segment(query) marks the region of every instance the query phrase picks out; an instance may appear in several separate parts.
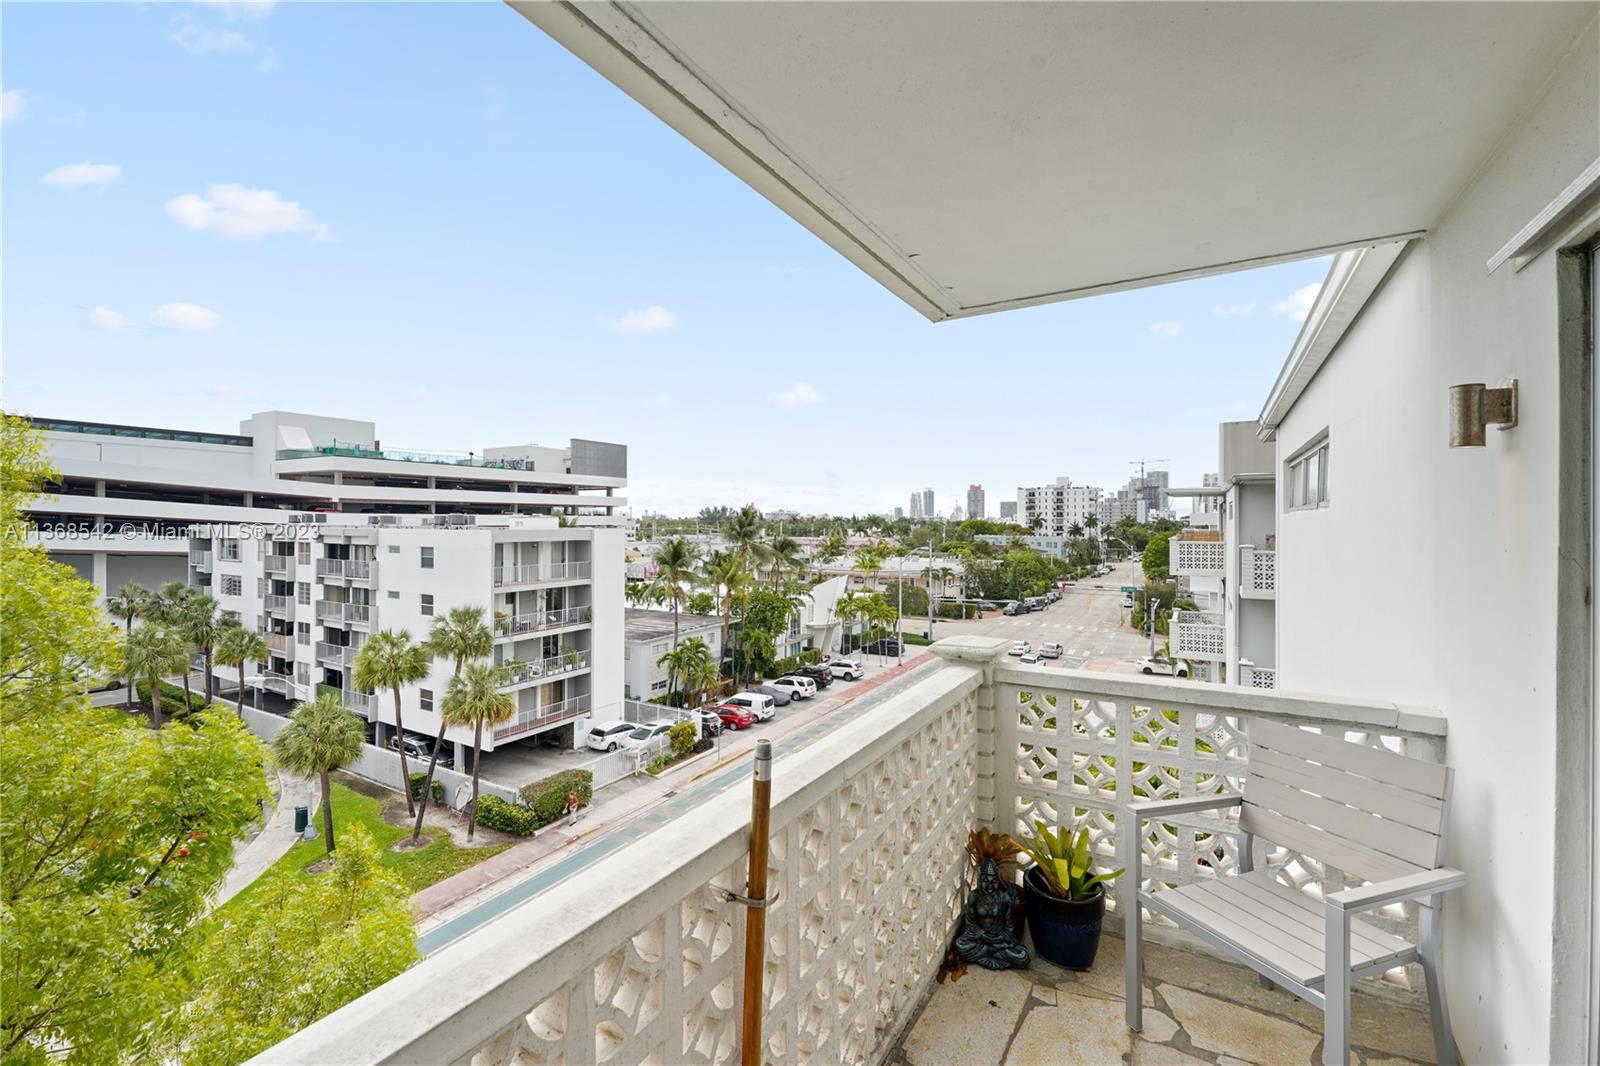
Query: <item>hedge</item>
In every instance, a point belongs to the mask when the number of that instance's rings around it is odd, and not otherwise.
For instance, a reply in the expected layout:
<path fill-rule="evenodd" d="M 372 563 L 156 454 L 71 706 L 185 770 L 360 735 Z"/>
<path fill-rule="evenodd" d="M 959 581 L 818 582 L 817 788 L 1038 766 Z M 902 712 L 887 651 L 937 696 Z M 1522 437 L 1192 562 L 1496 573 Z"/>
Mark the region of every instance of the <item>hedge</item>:
<path fill-rule="evenodd" d="M 901 634 L 906 645 L 911 646 L 928 646 L 934 642 L 918 633 L 905 632 Z"/>
<path fill-rule="evenodd" d="M 537 825 L 543 825 L 556 820 L 566 812 L 567 798 L 570 793 L 578 794 L 580 807 L 589 805 L 593 792 L 592 771 L 575 769 L 562 771 L 523 787 L 519 792 L 522 802 L 532 809 L 537 818 Z"/>
<path fill-rule="evenodd" d="M 485 827 L 521 836 L 532 836 L 539 824 L 536 813 L 526 807 L 508 802 L 495 795 L 481 795 L 477 801 L 477 822 Z"/>
<path fill-rule="evenodd" d="M 203 693 L 195 692 L 190 694 L 186 712 L 185 708 L 185 693 L 181 687 L 162 681 L 160 687 L 163 714 L 176 714 L 181 715 L 190 711 L 203 710 L 209 702 Z M 136 684 L 135 689 L 138 700 L 148 706 L 151 702 L 151 692 L 148 683 L 140 681 Z"/>
<path fill-rule="evenodd" d="M 693 722 L 678 722 L 667 731 L 673 759 L 681 759 L 693 753 L 699 731 Z"/>
<path fill-rule="evenodd" d="M 409 774 L 411 798 L 415 800 L 421 798 L 423 784 L 427 777 L 426 772 L 414 771 Z M 443 805 L 446 790 L 442 782 L 435 780 L 431 782 L 430 794 L 435 805 Z"/>

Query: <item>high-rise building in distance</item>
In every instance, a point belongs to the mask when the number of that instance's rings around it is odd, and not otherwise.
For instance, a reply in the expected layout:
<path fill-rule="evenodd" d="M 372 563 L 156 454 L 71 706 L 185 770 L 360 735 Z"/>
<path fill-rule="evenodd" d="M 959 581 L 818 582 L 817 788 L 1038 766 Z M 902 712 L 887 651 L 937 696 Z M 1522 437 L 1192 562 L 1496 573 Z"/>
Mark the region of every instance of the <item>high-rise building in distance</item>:
<path fill-rule="evenodd" d="M 983 486 L 979 484 L 972 484 L 967 488 L 966 517 L 970 519 L 981 519 L 986 517 L 985 494 Z"/>

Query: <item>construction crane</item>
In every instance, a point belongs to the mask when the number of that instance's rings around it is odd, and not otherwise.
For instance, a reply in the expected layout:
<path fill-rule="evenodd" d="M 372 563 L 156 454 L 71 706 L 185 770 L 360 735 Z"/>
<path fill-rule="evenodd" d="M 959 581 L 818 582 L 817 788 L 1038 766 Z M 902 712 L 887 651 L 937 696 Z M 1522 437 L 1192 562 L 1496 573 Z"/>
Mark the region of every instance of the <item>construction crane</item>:
<path fill-rule="evenodd" d="M 1142 459 L 1129 461 L 1130 465 L 1137 465 L 1139 468 L 1139 477 L 1141 484 L 1144 482 L 1146 474 L 1146 465 L 1151 464 L 1169 462 L 1172 460 L 1165 458 L 1158 458 L 1150 459 L 1140 458 Z"/>

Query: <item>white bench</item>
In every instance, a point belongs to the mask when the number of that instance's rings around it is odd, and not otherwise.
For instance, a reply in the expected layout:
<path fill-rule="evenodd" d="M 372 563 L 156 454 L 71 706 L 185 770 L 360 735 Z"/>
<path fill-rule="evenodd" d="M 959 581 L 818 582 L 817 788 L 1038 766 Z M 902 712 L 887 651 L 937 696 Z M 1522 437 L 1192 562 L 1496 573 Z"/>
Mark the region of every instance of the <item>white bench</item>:
<path fill-rule="evenodd" d="M 1453 1066 L 1456 1060 L 1441 972 L 1438 906 L 1442 893 L 1465 884 L 1465 874 L 1441 865 L 1452 772 L 1446 767 L 1263 719 L 1251 719 L 1246 783 L 1242 793 L 1132 803 L 1122 809 L 1124 862 L 1139 905 L 1165 917 L 1324 1011 L 1324 1061 L 1327 1066 L 1346 1066 L 1349 1055 L 1351 982 L 1411 962 L 1419 962 L 1425 976 L 1438 1063 Z M 1187 813 L 1238 807 L 1240 873 L 1146 892 L 1141 871 L 1143 822 Z M 1256 836 L 1303 854 L 1369 883 L 1315 900 L 1252 867 Z M 1142 1030 L 1141 906 L 1126 907 L 1126 1018 L 1131 1029 Z M 1413 944 L 1355 916 L 1389 903 L 1419 901 L 1419 944 Z"/>

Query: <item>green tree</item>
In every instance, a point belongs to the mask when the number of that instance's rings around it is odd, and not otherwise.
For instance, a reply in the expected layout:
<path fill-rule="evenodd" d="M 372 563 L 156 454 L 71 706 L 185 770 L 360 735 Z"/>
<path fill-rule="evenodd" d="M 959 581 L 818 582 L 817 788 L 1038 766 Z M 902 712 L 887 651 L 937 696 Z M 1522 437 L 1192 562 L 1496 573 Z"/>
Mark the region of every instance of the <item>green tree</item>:
<path fill-rule="evenodd" d="M 160 622 L 150 622 L 128 635 L 125 654 L 126 668 L 130 675 L 144 680 L 149 686 L 152 711 L 152 726 L 158 730 L 162 725 L 161 688 L 166 676 L 173 672 L 187 667 L 189 658 L 189 644 L 174 629 Z M 187 687 L 184 714 L 190 709 Z"/>
<path fill-rule="evenodd" d="M 725 654 L 731 655 L 730 636 L 732 613 L 736 603 L 750 585 L 751 571 L 735 550 L 712 552 L 705 561 L 703 577 L 718 598 L 719 612 L 722 620 L 721 647 Z"/>
<path fill-rule="evenodd" d="M 162 1059 L 175 1062 L 239 1063 L 270 1048 L 310 1022 L 328 1014 L 396 976 L 420 958 L 405 885 L 381 866 L 379 848 L 359 825 L 345 838 L 329 872 L 308 882 L 293 878 L 269 878 L 240 907 L 231 908 L 194 958 L 194 994 L 162 1025 Z"/>
<path fill-rule="evenodd" d="M 766 548 L 767 562 L 770 572 L 770 584 L 775 588 L 785 576 L 797 576 L 805 570 L 806 563 L 799 543 L 787 535 L 772 538 Z"/>
<path fill-rule="evenodd" d="M 216 657 L 220 664 L 236 668 L 239 675 L 239 682 L 236 694 L 236 714 L 242 720 L 242 714 L 247 668 L 267 660 L 270 655 L 269 645 L 261 634 L 239 625 L 234 625 L 223 632 L 217 642 Z"/>
<path fill-rule="evenodd" d="M 131 635 L 133 622 L 145 614 L 153 597 L 151 590 L 138 583 L 130 582 L 105 599 L 106 612 L 124 621 L 124 642 Z M 126 678 L 127 688 L 126 702 L 131 706 L 135 699 L 134 686 L 136 679 L 130 672 Z"/>
<path fill-rule="evenodd" d="M 485 609 L 464 604 L 453 608 L 443 617 L 436 619 L 430 631 L 427 647 L 432 657 L 450 660 L 453 664 L 452 685 L 461 675 L 464 663 L 472 659 L 486 658 L 492 654 L 494 635 L 485 622 Z M 413 826 L 412 845 L 419 841 L 424 817 L 431 795 L 431 787 L 445 738 L 447 719 L 442 715 L 435 736 Z"/>
<path fill-rule="evenodd" d="M 1150 537 L 1141 555 L 1141 567 L 1148 581 L 1162 581 L 1169 578 L 1169 557 L 1170 549 L 1169 542 L 1175 532 L 1169 531 L 1155 534 Z"/>
<path fill-rule="evenodd" d="M 191 665 L 187 653 L 196 649 L 189 637 L 189 630 L 192 619 L 191 607 L 198 595 L 197 591 L 181 581 L 168 581 L 161 586 L 150 608 L 150 619 L 167 627 L 169 631 L 188 645 L 181 668 L 181 681 L 185 696 L 186 707 L 191 705 Z"/>
<path fill-rule="evenodd" d="M 354 680 L 359 689 L 373 691 L 386 687 L 392 691 L 397 735 L 404 739 L 401 692 L 403 686 L 417 683 L 428 677 L 431 671 L 431 658 L 427 647 L 413 640 L 409 631 L 384 629 L 373 635 L 358 650 L 354 664 Z M 405 743 L 398 744 L 402 782 L 410 782 Z M 416 814 L 411 790 L 408 786 L 405 791 L 409 817 Z"/>
<path fill-rule="evenodd" d="M 673 632 L 672 644 L 675 649 L 679 641 L 679 611 L 688 601 L 690 589 L 699 576 L 696 568 L 698 553 L 688 541 L 681 538 L 673 538 L 664 543 L 655 555 L 657 574 L 652 584 L 656 586 L 659 599 L 670 607 L 673 619 Z M 675 680 L 669 668 L 669 691 L 673 689 Z"/>
<path fill-rule="evenodd" d="M 717 602 L 715 597 L 712 593 L 705 591 L 700 591 L 690 595 L 687 606 L 690 613 L 700 615 L 712 615 L 717 609 Z"/>
<path fill-rule="evenodd" d="M 512 718 L 516 711 L 516 700 L 501 687 L 506 683 L 506 669 L 483 659 L 468 663 L 450 682 L 442 707 L 444 720 L 449 724 L 473 728 L 472 796 L 468 835 L 468 841 L 474 839 L 479 791 L 482 735 L 485 725 L 491 728 Z"/>
<path fill-rule="evenodd" d="M 660 656 L 656 665 L 668 667 L 669 678 L 676 678 L 681 686 L 679 693 L 685 697 L 693 689 L 702 685 L 708 674 L 720 678 L 720 674 L 709 648 L 699 637 L 692 637 Z M 678 705 L 687 705 L 689 701 L 684 697 Z M 669 692 L 673 691 L 669 684 Z"/>
<path fill-rule="evenodd" d="M 204 660 L 203 689 L 205 699 L 209 702 L 214 693 L 213 679 L 216 643 L 225 629 L 233 623 L 223 617 L 216 600 L 208 595 L 201 594 L 188 597 L 183 604 L 181 628 L 191 647 L 201 652 Z"/>
<path fill-rule="evenodd" d="M 317 775 L 320 787 L 326 851 L 330 854 L 335 850 L 330 774 L 353 761 L 360 755 L 365 736 L 364 724 L 331 692 L 322 692 L 314 700 L 300 703 L 293 712 L 288 723 L 274 736 L 272 746 L 274 754 L 281 765 L 305 776 Z"/>

